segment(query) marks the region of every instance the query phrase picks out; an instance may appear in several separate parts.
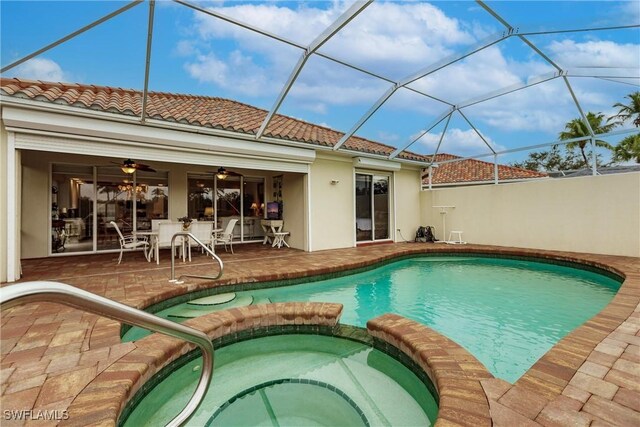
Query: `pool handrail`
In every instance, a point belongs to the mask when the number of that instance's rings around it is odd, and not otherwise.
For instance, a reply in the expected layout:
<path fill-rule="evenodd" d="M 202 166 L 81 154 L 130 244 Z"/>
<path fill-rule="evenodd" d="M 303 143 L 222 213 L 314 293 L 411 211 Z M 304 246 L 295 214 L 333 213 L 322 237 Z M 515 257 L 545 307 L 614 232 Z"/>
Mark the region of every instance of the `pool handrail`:
<path fill-rule="evenodd" d="M 5 310 L 23 304 L 35 302 L 47 302 L 58 303 L 106 317 L 115 320 L 147 329 L 190 342 L 200 347 L 202 354 L 202 370 L 198 384 L 190 400 L 180 413 L 169 422 L 166 426 L 175 427 L 183 425 L 195 412 L 201 404 L 211 382 L 213 373 L 214 351 L 213 345 L 210 339 L 204 332 L 164 319 L 143 311 L 64 283 L 48 281 L 35 281 L 15 284 L 0 288 L 0 310 Z"/>
<path fill-rule="evenodd" d="M 171 241 L 171 254 L 175 253 L 175 242 L 176 238 L 181 236 L 193 239 L 194 241 L 211 255 L 213 259 L 217 261 L 219 266 L 219 271 L 217 276 L 192 275 L 186 274 L 181 275 L 177 280 L 175 277 L 175 260 L 173 255 L 171 257 L 171 279 L 168 281 L 179 284 L 184 282 L 181 280 L 186 277 L 211 280 L 217 280 L 223 275 L 224 267 L 222 260 L 205 244 L 190 232 L 182 231 L 184 232 L 178 232 L 173 235 Z"/>

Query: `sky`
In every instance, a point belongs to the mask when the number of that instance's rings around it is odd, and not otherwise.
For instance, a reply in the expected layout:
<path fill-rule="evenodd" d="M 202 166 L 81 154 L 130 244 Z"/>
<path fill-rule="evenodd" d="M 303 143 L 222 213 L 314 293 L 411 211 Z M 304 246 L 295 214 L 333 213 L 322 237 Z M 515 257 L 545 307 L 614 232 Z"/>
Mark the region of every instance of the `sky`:
<path fill-rule="evenodd" d="M 398 2 L 374 1 L 318 50 L 323 56 L 312 54 L 277 112 L 345 132 L 350 129 L 393 84 L 327 59 L 331 57 L 397 82 L 424 70 L 432 72 L 397 90 L 355 134 L 399 148 L 415 141 L 409 149 L 423 154 L 433 153 L 447 124 L 440 151 L 465 156 L 490 153 L 487 144 L 497 151 L 554 142 L 567 122 L 580 114 L 562 77 L 464 108 L 425 133 L 452 105 L 463 105 L 502 91 L 549 78 L 556 69 L 518 37 L 509 37 L 441 69 L 437 65 L 504 36 L 505 27 L 478 4 L 470 1 Z M 270 110 L 303 51 L 299 48 L 261 35 L 174 2 L 158 1 L 155 7 L 149 90 L 223 97 Z M 569 74 L 568 81 L 584 111 L 602 112 L 607 118 L 618 111 L 612 106 L 640 88 L 640 28 L 554 33 L 548 31 L 640 25 L 640 1 L 629 1 L 486 1 L 487 5 L 523 35 L 540 50 Z M 143 88 L 149 5 L 146 1 L 9 71 L 2 76 L 101 85 L 139 89 Z M 102 1 L 0 1 L 0 58 L 2 67 L 128 4 L 124 2 Z M 307 2 L 261 1 L 189 1 L 193 4 L 215 11 L 305 47 L 352 5 L 353 1 Z M 500 156 L 501 163 L 526 157 L 527 151 Z M 609 142 L 616 143 L 621 137 L 608 138 Z"/>

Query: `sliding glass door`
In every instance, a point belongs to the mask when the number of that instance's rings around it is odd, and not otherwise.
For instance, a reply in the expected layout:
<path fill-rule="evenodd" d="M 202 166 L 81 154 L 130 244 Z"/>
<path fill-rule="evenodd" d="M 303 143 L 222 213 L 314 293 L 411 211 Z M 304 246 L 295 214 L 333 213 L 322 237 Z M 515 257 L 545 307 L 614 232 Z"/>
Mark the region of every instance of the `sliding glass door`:
<path fill-rule="evenodd" d="M 231 220 L 237 220 L 234 229 L 234 239 L 244 242 L 253 240 L 262 241 L 264 236 L 259 221 L 264 218 L 264 177 L 249 177 L 241 175 L 227 176 L 222 180 L 211 174 L 188 173 L 188 217 L 200 220 L 215 221 L 216 228 L 225 229 Z"/>
<path fill-rule="evenodd" d="M 356 241 L 369 241 L 373 240 L 372 207 L 372 175 L 356 174 Z"/>
<path fill-rule="evenodd" d="M 93 210 L 94 206 L 93 202 L 95 190 L 94 179 L 94 171 L 92 166 L 55 164 L 52 168 L 51 187 L 51 253 L 72 252 L 84 252 L 93 250 Z"/>
<path fill-rule="evenodd" d="M 130 234 L 135 230 L 148 230 L 152 219 L 168 219 L 168 197 L 169 193 L 167 172 L 142 172 L 138 171 L 133 174 L 124 174 L 118 166 L 93 166 L 58 164 L 53 164 L 51 179 L 51 253 L 90 252 L 119 249 L 120 245 L 117 233 L 109 222 L 114 221 L 123 233 Z"/>
<path fill-rule="evenodd" d="M 360 242 L 390 239 L 389 225 L 390 217 L 389 176 L 357 173 L 355 181 L 356 241 Z"/>

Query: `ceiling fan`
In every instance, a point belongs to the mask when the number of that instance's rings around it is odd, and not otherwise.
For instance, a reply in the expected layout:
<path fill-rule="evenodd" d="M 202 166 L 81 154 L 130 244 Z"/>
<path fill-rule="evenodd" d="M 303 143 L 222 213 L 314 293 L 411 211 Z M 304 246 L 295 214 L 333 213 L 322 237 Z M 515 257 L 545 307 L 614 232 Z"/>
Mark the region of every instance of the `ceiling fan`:
<path fill-rule="evenodd" d="M 135 162 L 131 159 L 125 159 L 122 163 L 110 162 L 116 164 L 121 168 L 124 173 L 129 174 L 133 174 L 137 170 L 148 172 L 156 172 L 156 170 L 147 165 Z"/>
<path fill-rule="evenodd" d="M 223 180 L 227 178 L 229 176 L 239 176 L 237 177 L 243 176 L 242 174 L 235 172 L 226 170 L 224 167 L 220 167 L 216 172 L 209 172 L 214 174 L 218 179 Z"/>

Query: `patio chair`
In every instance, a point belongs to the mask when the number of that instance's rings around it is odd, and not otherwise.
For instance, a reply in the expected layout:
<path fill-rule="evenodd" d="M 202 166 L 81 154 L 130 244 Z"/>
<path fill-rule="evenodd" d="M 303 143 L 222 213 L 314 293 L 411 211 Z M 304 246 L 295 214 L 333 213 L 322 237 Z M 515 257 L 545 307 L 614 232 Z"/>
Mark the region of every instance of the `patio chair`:
<path fill-rule="evenodd" d="M 209 247 L 213 247 L 213 238 L 212 234 L 213 230 L 213 222 L 205 221 L 198 222 L 192 222 L 190 229 L 190 233 L 192 234 L 199 240 L 204 244 Z M 189 261 L 191 261 L 191 247 L 200 247 L 202 252 L 204 252 L 204 248 L 201 247 L 194 241 L 189 238 L 188 247 L 187 246 Z"/>
<path fill-rule="evenodd" d="M 114 227 L 116 231 L 119 236 L 120 248 L 120 253 L 118 263 L 119 265 L 121 262 L 124 249 L 135 249 L 141 247 L 143 248 L 145 256 L 148 259 L 149 242 L 146 240 L 136 238 L 133 234 L 125 236 L 123 235 L 115 221 L 111 221 L 110 224 Z"/>
<path fill-rule="evenodd" d="M 224 231 L 220 235 L 216 235 L 214 239 L 214 245 L 220 243 L 224 244 L 225 248 L 225 251 L 227 251 L 227 244 L 230 244 L 232 254 L 234 254 L 233 248 L 232 244 L 234 235 L 233 231 L 239 219 L 230 219 Z"/>

